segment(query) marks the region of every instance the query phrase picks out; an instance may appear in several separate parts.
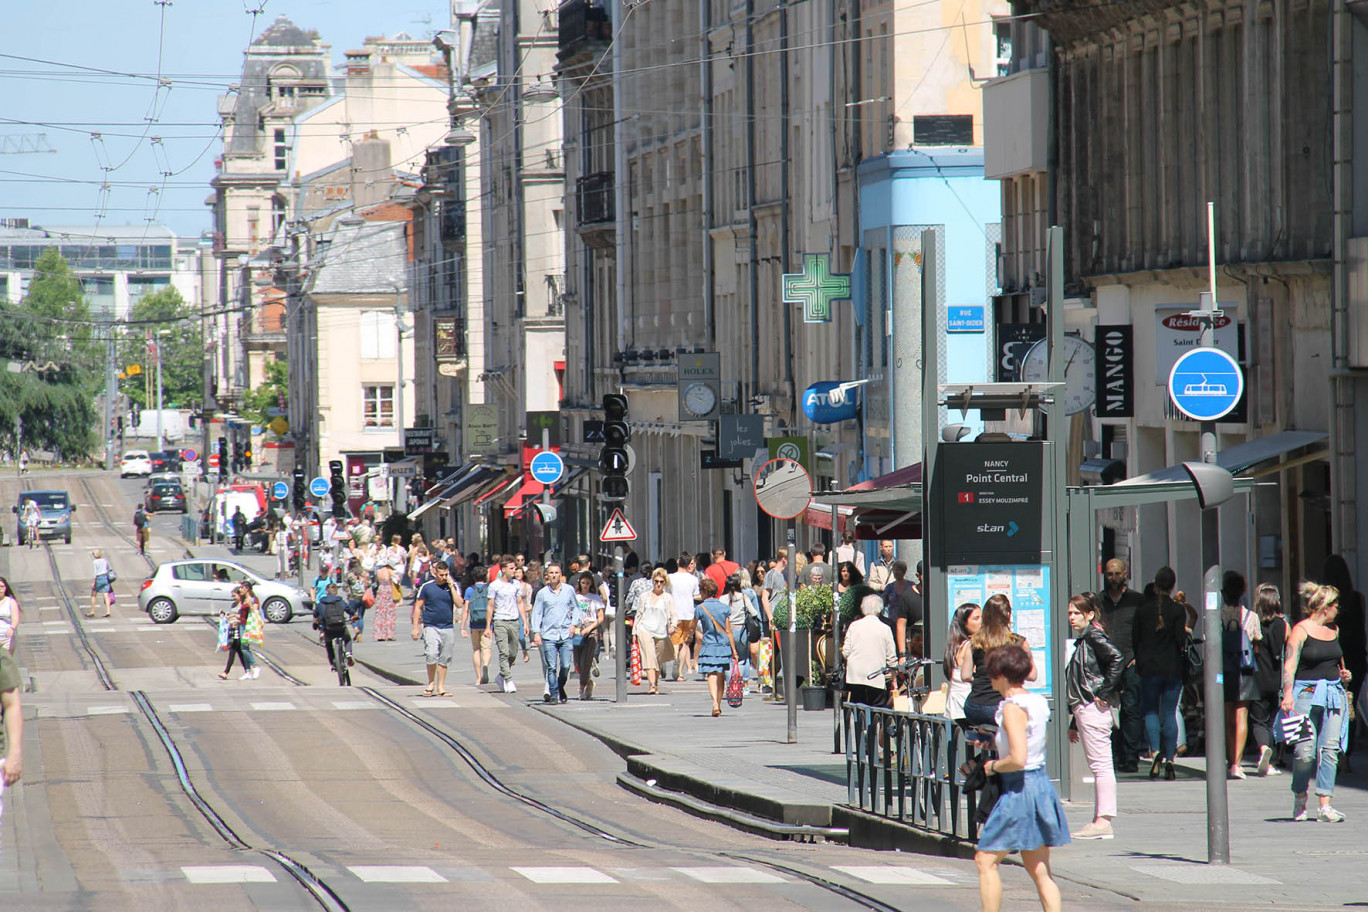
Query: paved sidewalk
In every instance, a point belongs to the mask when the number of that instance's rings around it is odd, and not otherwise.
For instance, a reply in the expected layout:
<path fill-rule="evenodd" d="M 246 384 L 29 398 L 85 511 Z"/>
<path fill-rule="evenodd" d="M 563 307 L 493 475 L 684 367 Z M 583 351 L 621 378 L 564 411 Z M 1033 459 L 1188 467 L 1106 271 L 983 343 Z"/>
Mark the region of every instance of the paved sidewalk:
<path fill-rule="evenodd" d="M 1058 876 L 1156 905 L 1204 904 L 1243 909 L 1265 906 L 1302 910 L 1364 905 L 1368 896 L 1362 873 L 1368 850 L 1362 834 L 1368 822 L 1368 755 L 1359 755 L 1359 771 L 1340 775 L 1334 805 L 1349 817 L 1345 824 L 1292 823 L 1289 774 L 1229 782 L 1231 866 L 1206 866 L 1205 784 L 1202 758 L 1180 758 L 1177 782 L 1152 781 L 1142 774 L 1121 776 L 1115 840 L 1075 842 L 1051 855 Z M 654 778 L 662 788 L 685 787 L 717 804 L 787 823 L 829 826 L 831 808 L 847 801 L 844 755 L 833 754 L 832 712 L 798 712 L 798 743 L 788 744 L 785 707 L 748 694 L 743 706 L 713 719 L 705 685 L 697 681 L 663 683 L 660 696 L 646 696 L 644 686 L 630 688 L 626 704 L 614 703 L 613 665 L 604 658 L 595 701 L 575 701 L 576 684 L 569 684 L 570 704 L 543 706 L 541 664 L 534 652 L 514 670 L 519 693 L 501 698 L 555 716 L 603 741 L 624 757 L 624 768 L 641 779 Z M 427 680 L 419 646 L 408 638 L 408 612 L 400 611 L 399 639 L 389 644 L 364 641 L 356 647 L 357 660 L 390 680 L 420 684 Z M 458 695 L 474 686 L 468 641 L 459 640 L 448 688 Z M 237 556 L 216 545 L 194 547 L 198 556 L 228 557 L 273 574 L 274 558 L 253 554 Z M 1092 817 L 1090 789 L 1084 788 L 1080 800 L 1065 805 L 1072 828 L 1079 828 Z"/>

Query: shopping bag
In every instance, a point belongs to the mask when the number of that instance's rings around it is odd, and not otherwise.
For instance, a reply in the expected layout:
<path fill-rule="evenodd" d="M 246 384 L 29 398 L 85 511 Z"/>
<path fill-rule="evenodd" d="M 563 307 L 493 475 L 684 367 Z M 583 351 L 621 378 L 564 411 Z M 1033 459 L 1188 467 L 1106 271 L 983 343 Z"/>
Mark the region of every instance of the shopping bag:
<path fill-rule="evenodd" d="M 225 650 L 229 648 L 229 642 L 230 626 L 228 617 L 225 615 L 221 615 L 219 623 L 217 648 L 220 650 Z"/>
<path fill-rule="evenodd" d="M 758 659 L 758 676 L 763 687 L 773 688 L 774 679 L 773 658 L 774 658 L 773 643 L 772 638 L 764 638 L 759 642 Z"/>
<path fill-rule="evenodd" d="M 248 640 L 254 644 L 259 645 L 264 642 L 264 624 L 261 613 L 258 609 L 253 608 L 249 612 L 246 624 L 245 634 Z"/>
<path fill-rule="evenodd" d="M 728 705 L 733 708 L 738 708 L 742 705 L 745 693 L 745 683 L 741 671 L 739 661 L 734 658 L 732 664 L 725 694 Z"/>
<path fill-rule="evenodd" d="M 1294 746 L 1303 741 L 1314 739 L 1316 734 L 1308 715 L 1280 710 L 1275 718 L 1273 729 L 1275 740 Z"/>
<path fill-rule="evenodd" d="M 631 683 L 635 686 L 640 685 L 642 680 L 642 674 L 640 650 L 640 643 L 634 640 L 631 647 L 630 666 Z"/>
<path fill-rule="evenodd" d="M 116 593 L 111 589 L 108 594 L 109 598 L 109 604 L 112 606 L 117 603 Z"/>

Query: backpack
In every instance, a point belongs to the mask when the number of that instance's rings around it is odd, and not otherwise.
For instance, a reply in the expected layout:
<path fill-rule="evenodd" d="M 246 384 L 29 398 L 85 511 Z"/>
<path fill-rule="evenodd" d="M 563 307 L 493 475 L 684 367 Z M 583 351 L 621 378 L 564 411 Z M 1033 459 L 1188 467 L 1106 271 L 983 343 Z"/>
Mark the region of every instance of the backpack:
<path fill-rule="evenodd" d="M 147 525 L 147 520 L 146 515 L 143 509 L 140 506 L 135 512 L 133 519 L 133 521 L 135 528 L 140 529 Z"/>
<path fill-rule="evenodd" d="M 325 596 L 321 603 L 324 607 L 322 619 L 325 626 L 338 627 L 346 624 L 346 603 L 339 597 L 330 598 Z"/>
<path fill-rule="evenodd" d="M 467 616 L 470 624 L 477 627 L 487 624 L 487 607 L 488 603 L 487 586 L 483 583 L 478 583 L 467 592 Z"/>

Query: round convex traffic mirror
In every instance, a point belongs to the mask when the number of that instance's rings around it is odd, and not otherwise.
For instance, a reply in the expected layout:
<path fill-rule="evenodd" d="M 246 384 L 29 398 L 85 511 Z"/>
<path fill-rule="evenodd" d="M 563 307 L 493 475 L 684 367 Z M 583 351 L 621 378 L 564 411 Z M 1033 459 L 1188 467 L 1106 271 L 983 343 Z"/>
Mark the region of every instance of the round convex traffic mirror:
<path fill-rule="evenodd" d="M 796 460 L 785 458 L 776 458 L 765 463 L 755 474 L 754 489 L 756 499 L 761 509 L 772 517 L 779 519 L 791 519 L 803 513 L 811 502 L 811 479 L 804 467 Z"/>

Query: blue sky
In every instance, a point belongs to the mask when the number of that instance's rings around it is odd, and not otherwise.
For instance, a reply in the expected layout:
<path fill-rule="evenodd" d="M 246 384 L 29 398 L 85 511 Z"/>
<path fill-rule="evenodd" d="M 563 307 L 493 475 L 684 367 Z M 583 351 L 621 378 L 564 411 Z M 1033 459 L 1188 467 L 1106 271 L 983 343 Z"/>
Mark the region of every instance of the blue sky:
<path fill-rule="evenodd" d="M 446 25 L 446 0 L 393 0 L 387 3 L 341 0 L 179 0 L 163 5 L 151 0 L 64 0 L 54 3 L 20 0 L 6 4 L 0 63 L 0 138 L 43 132 L 56 154 L 0 154 L 0 218 L 28 217 L 33 225 L 95 225 L 106 179 L 110 184 L 101 224 L 145 226 L 149 217 L 182 235 L 196 236 L 211 226 L 205 200 L 218 153 L 216 97 L 239 78 L 245 45 L 282 14 L 303 28 L 318 30 L 337 63 L 345 50 L 359 48 L 367 35 L 392 36 L 402 30 L 422 39 Z M 167 87 L 157 89 L 158 58 Z M 247 8 L 262 8 L 254 21 Z"/>

